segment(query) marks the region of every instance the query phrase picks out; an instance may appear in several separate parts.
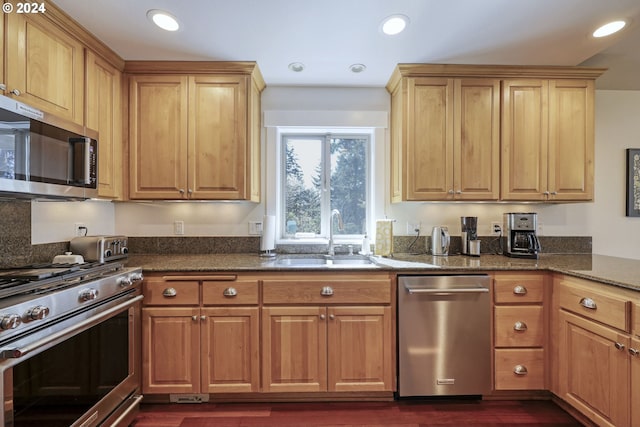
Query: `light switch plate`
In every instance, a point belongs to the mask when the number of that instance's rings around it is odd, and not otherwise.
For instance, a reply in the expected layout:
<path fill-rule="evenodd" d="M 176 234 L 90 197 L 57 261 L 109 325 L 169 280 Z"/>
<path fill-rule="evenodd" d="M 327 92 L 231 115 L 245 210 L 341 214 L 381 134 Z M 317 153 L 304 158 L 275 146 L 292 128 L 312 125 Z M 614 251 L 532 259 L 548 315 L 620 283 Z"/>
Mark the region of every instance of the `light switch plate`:
<path fill-rule="evenodd" d="M 263 230 L 263 225 L 262 221 L 249 221 L 249 234 L 252 235 L 261 235 Z"/>

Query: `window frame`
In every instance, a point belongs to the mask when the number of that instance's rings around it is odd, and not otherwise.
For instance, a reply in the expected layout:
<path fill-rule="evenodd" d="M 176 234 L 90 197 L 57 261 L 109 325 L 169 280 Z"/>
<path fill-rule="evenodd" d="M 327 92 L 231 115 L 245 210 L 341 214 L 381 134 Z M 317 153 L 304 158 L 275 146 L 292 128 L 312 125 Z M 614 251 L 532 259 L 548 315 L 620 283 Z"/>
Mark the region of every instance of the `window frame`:
<path fill-rule="evenodd" d="M 365 147 L 366 151 L 365 156 L 365 197 L 366 203 L 364 232 L 357 234 L 334 234 L 334 243 L 360 244 L 365 234 L 369 234 L 374 208 L 374 199 L 372 191 L 374 178 L 372 168 L 375 149 L 375 134 L 372 128 L 353 127 L 336 129 L 326 128 L 303 129 L 299 128 L 278 128 L 277 155 L 278 170 L 276 182 L 277 201 L 276 215 L 279 219 L 278 223 L 277 242 L 287 244 L 327 244 L 329 237 L 330 213 L 331 209 L 330 202 L 331 192 L 324 189 L 330 189 L 331 169 L 331 162 L 330 141 L 337 138 L 352 139 L 359 138 L 366 139 Z M 304 237 L 292 238 L 286 235 L 285 197 L 286 169 L 286 151 L 285 144 L 291 137 L 300 139 L 311 138 L 323 139 L 322 146 L 322 157 L 321 162 L 323 169 L 321 196 L 321 218 L 320 233 L 312 237 Z"/>

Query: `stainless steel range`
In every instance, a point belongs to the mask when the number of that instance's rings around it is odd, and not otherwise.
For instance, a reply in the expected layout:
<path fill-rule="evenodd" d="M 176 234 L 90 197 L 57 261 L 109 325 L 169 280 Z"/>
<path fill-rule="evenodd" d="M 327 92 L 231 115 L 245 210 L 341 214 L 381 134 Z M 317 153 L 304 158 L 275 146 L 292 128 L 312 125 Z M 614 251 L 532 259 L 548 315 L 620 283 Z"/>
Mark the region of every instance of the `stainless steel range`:
<path fill-rule="evenodd" d="M 5 408 L 0 413 L 0 427 L 14 427 L 38 425 L 53 427 L 126 426 L 132 421 L 140 401 L 139 388 L 140 339 L 141 269 L 126 267 L 120 262 L 104 263 L 65 264 L 40 265 L 0 272 L 0 371 L 3 380 L 0 395 Z"/>

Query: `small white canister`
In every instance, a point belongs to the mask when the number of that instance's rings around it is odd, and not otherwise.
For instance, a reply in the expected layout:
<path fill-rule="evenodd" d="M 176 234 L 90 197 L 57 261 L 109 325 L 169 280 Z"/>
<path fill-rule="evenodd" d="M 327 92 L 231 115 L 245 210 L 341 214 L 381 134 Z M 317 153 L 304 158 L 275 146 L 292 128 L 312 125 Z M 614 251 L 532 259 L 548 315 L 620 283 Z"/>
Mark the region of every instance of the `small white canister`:
<path fill-rule="evenodd" d="M 65 255 L 56 255 L 53 260 L 53 264 L 79 264 L 84 263 L 83 256 L 78 254 L 72 254 L 72 252 L 65 252 Z"/>

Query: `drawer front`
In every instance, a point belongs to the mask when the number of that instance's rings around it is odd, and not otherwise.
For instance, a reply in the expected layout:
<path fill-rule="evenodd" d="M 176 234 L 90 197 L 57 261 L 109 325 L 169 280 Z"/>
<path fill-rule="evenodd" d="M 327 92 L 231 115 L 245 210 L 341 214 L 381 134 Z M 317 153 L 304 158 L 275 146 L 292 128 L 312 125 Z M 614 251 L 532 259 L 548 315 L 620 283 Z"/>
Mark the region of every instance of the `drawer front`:
<path fill-rule="evenodd" d="M 544 344 L 544 312 L 542 306 L 495 306 L 495 347 L 542 347 Z"/>
<path fill-rule="evenodd" d="M 564 309 L 621 330 L 629 332 L 631 324 L 630 320 L 631 302 L 624 297 L 611 294 L 603 290 L 597 289 L 599 285 L 595 283 L 587 285 L 566 280 L 562 280 L 557 283 L 557 288 L 554 288 L 554 293 L 557 293 L 557 301 L 560 308 Z"/>
<path fill-rule="evenodd" d="M 542 303 L 544 298 L 544 291 L 545 275 L 496 275 L 494 278 L 494 301 L 497 303 Z"/>
<path fill-rule="evenodd" d="M 391 284 L 389 280 L 345 280 L 335 281 L 329 280 L 263 280 L 263 304 L 335 304 L 352 303 L 365 304 L 369 303 L 376 304 L 388 304 L 391 300 Z"/>
<path fill-rule="evenodd" d="M 545 389 L 544 349 L 497 349 L 495 352 L 495 390 L 541 390 Z"/>
<path fill-rule="evenodd" d="M 203 281 L 202 295 L 204 305 L 257 305 L 259 300 L 258 284 L 258 280 L 237 280 L 233 281 Z"/>
<path fill-rule="evenodd" d="M 143 285 L 144 303 L 146 305 L 199 305 L 199 281 L 165 281 L 159 278 L 157 279 L 153 278 L 148 280 L 146 278 Z"/>

